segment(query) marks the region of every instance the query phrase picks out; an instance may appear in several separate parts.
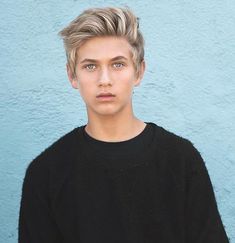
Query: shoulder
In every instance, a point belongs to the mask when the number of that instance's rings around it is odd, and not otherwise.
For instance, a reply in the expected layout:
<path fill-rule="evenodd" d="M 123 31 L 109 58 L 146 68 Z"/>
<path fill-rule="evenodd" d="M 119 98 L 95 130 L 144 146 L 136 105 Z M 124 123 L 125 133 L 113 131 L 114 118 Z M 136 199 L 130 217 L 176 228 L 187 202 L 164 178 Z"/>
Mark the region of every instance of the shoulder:
<path fill-rule="evenodd" d="M 190 140 L 175 133 L 165 128 L 154 123 L 150 123 L 151 125 L 154 129 L 155 134 L 155 139 L 161 148 L 167 151 L 175 151 L 176 153 L 181 152 L 186 152 L 194 150 L 195 148 L 193 144 Z"/>
<path fill-rule="evenodd" d="M 204 161 L 199 151 L 189 139 L 185 138 L 174 133 L 158 125 L 154 125 L 155 129 L 155 146 L 157 159 L 156 160 L 159 166 L 170 173 L 168 179 L 172 177 L 176 185 L 179 185 L 179 188 L 184 188 L 184 183 L 190 181 L 195 180 L 199 181 L 203 179 L 208 180 L 208 174 L 206 166 Z"/>
<path fill-rule="evenodd" d="M 23 182 L 22 193 L 22 199 L 32 201 L 35 197 L 44 202 L 48 203 L 48 200 L 54 200 L 55 196 L 59 189 L 66 179 L 72 167 L 73 162 L 75 159 L 75 147 L 78 142 L 79 138 L 79 132 L 80 128 L 76 128 L 71 131 L 60 138 L 52 144 L 37 156 L 27 167 Z"/>
<path fill-rule="evenodd" d="M 55 167 L 58 168 L 65 166 L 65 162 L 67 161 L 74 156 L 74 152 L 76 144 L 77 142 L 78 144 L 79 136 L 79 131 L 82 127 L 78 127 L 62 136 L 43 151 L 29 163 L 29 164 L 26 171 L 26 175 L 28 175 L 33 174 L 35 177 L 35 174 L 46 174 Z"/>
<path fill-rule="evenodd" d="M 155 142 L 157 147 L 161 152 L 171 163 L 171 165 L 173 164 L 177 164 L 177 166 L 180 162 L 184 167 L 191 166 L 196 166 L 203 167 L 204 162 L 199 151 L 195 146 L 192 141 L 187 138 L 183 137 L 172 132 L 167 129 L 153 123 L 151 123 L 154 128 L 155 132 Z"/>

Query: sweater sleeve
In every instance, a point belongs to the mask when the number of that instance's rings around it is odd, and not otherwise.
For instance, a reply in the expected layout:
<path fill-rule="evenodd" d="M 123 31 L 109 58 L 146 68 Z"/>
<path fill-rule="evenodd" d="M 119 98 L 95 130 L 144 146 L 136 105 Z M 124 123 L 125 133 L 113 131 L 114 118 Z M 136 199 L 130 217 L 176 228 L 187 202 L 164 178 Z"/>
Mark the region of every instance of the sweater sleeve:
<path fill-rule="evenodd" d="M 18 234 L 18 243 L 61 243 L 61 237 L 59 231 L 55 222 L 52 215 L 49 204 L 48 181 L 48 171 L 45 165 L 43 169 L 43 162 L 42 164 L 37 161 L 33 161 L 28 168 L 26 172 L 23 184 L 22 195 L 20 209 Z"/>
<path fill-rule="evenodd" d="M 221 219 L 218 209 L 213 189 L 206 166 L 199 152 L 195 148 L 191 143 L 190 149 L 189 147 L 190 154 L 187 161 L 186 160 L 187 165 L 186 194 L 186 210 L 185 214 L 186 218 L 186 243 L 227 243 L 229 242 L 223 225 Z"/>

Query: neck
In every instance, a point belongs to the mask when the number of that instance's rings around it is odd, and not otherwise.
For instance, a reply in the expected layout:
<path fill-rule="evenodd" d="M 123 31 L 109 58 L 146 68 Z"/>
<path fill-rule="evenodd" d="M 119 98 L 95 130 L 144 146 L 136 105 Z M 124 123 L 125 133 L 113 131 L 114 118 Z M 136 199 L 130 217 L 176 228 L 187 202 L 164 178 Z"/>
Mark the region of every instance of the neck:
<path fill-rule="evenodd" d="M 133 113 L 128 116 L 123 117 L 109 116 L 94 117 L 90 120 L 88 115 L 88 122 L 85 129 L 88 134 L 92 137 L 98 140 L 110 142 L 114 142 L 123 141 L 130 139 L 136 136 L 141 133 L 144 129 L 146 125 L 144 122 L 136 118 Z"/>

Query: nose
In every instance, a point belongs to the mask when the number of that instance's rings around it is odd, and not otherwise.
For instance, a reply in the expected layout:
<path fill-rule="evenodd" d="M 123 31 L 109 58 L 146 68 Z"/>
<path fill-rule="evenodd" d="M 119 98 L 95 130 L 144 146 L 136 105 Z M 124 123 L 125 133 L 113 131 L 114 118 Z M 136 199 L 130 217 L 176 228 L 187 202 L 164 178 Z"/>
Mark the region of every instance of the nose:
<path fill-rule="evenodd" d="M 99 86 L 108 86 L 112 85 L 111 76 L 109 72 L 108 68 L 102 68 L 100 72 L 99 81 Z"/>

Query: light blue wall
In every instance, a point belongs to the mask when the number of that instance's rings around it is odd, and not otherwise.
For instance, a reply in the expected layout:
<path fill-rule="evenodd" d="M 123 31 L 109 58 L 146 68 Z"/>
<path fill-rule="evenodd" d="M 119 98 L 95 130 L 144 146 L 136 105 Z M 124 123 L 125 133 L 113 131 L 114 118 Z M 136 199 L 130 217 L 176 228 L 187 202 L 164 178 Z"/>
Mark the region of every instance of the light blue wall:
<path fill-rule="evenodd" d="M 134 0 L 132 1 L 118 1 L 118 6 L 129 5 L 140 18 L 140 25 L 146 40 L 146 54 L 147 70 L 142 85 L 135 91 L 135 111 L 140 118 L 146 121 L 152 121 L 174 132 L 191 140 L 201 153 L 206 162 L 211 177 L 222 218 L 231 242 L 235 242 L 235 91 L 235 0 L 196 0 L 192 1 L 180 0 L 146 0 Z M 2 0 L 0 10 L 0 132 L 1 137 L 0 156 L 0 243 L 12 243 L 17 241 L 17 225 L 22 182 L 27 165 L 32 159 L 55 140 L 75 127 L 86 122 L 86 118 L 84 106 L 76 91 L 71 88 L 67 79 L 65 71 L 65 58 L 62 43 L 56 33 L 83 10 L 89 7 L 99 6 L 116 5 L 117 1 L 108 1 L 94 0 L 90 1 L 54 0 L 42 1 L 30 0 Z"/>

